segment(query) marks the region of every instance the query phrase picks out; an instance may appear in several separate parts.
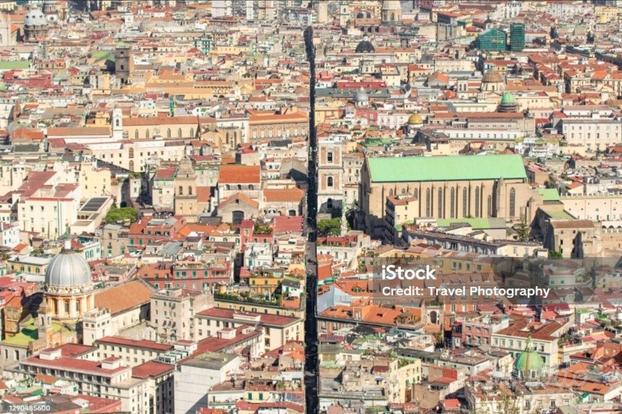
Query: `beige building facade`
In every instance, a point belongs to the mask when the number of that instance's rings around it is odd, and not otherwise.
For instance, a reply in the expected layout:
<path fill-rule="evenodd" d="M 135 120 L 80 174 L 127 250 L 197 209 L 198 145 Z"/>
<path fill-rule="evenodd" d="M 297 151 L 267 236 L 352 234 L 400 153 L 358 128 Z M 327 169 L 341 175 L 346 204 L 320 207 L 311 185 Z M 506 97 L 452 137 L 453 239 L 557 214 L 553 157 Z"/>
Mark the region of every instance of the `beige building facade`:
<path fill-rule="evenodd" d="M 383 229 L 387 197 L 401 196 L 414 198 L 416 202 L 409 202 L 408 218 L 474 218 L 500 217 L 512 221 L 517 221 L 524 217 L 530 219 L 535 212 L 534 206 L 536 199 L 528 183 L 521 156 L 494 155 L 487 156 L 368 158 L 363 166 L 361 177 L 360 206 L 364 215 L 364 225 L 371 236 L 381 237 Z"/>

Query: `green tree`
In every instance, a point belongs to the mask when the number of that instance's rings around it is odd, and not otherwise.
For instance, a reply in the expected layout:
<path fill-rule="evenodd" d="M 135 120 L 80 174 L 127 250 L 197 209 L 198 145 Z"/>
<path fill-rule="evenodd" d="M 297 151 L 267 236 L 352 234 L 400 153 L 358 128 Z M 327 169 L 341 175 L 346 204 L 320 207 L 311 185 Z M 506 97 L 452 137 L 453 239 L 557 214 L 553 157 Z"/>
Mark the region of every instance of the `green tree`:
<path fill-rule="evenodd" d="M 563 258 L 563 256 L 561 252 L 552 250 L 549 250 L 548 256 L 552 259 L 558 259 Z"/>
<path fill-rule="evenodd" d="M 338 218 L 334 218 L 332 219 L 324 219 L 319 221 L 317 225 L 318 231 L 321 236 L 336 235 L 340 235 L 341 229 L 341 220 Z"/>
<path fill-rule="evenodd" d="M 518 237 L 518 241 L 525 242 L 529 240 L 531 230 L 529 225 L 525 217 L 522 217 L 520 222 L 516 224 L 513 228 L 516 232 Z"/>
<path fill-rule="evenodd" d="M 124 222 L 128 220 L 132 223 L 138 220 L 138 212 L 136 209 L 129 207 L 124 207 L 118 208 L 113 206 L 108 212 L 105 218 L 105 222 L 109 224 L 114 223 Z"/>

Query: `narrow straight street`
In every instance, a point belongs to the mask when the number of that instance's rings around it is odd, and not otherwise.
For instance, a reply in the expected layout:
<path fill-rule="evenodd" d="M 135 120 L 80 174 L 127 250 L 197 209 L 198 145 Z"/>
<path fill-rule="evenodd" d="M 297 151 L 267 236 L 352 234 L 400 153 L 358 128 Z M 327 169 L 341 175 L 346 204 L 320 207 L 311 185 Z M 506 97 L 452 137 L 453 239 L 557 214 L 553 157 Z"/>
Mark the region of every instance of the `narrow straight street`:
<path fill-rule="evenodd" d="M 317 141 L 315 123 L 315 52 L 313 42 L 313 30 L 310 25 L 304 32 L 305 47 L 309 66 L 309 134 L 307 206 L 307 215 L 305 223 L 305 233 L 307 237 L 307 242 L 305 254 L 306 276 L 306 290 L 305 341 L 305 385 L 306 413 L 311 414 L 318 413 L 318 386 L 319 382 L 318 361 L 318 344 L 316 312 L 317 264 L 316 246 L 317 218 Z"/>

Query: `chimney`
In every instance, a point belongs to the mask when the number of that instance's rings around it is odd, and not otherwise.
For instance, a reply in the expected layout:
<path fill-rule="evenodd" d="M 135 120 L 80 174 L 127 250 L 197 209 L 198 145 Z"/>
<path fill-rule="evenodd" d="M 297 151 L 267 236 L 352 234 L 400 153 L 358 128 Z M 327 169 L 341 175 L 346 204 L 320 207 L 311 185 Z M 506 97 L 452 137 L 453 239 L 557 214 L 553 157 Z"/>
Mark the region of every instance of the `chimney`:
<path fill-rule="evenodd" d="M 41 360 L 56 360 L 61 358 L 62 354 L 62 352 L 60 348 L 55 348 L 53 349 L 46 349 L 42 351 L 41 352 L 39 356 Z"/>
<path fill-rule="evenodd" d="M 116 369 L 120 367 L 120 358 L 114 357 L 110 357 L 103 360 L 102 360 L 101 364 L 101 368 L 103 369 L 112 370 Z"/>

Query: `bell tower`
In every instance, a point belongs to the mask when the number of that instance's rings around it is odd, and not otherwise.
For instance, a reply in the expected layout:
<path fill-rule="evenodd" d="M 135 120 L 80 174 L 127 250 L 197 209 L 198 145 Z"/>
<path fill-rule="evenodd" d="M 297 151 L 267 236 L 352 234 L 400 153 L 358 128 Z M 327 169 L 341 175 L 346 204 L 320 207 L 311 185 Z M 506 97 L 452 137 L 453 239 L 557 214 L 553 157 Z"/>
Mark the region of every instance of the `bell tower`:
<path fill-rule="evenodd" d="M 37 317 L 37 323 L 38 339 L 43 340 L 47 343 L 49 339 L 52 332 L 52 320 L 51 315 L 47 312 L 47 308 L 45 300 L 40 305 Z"/>

